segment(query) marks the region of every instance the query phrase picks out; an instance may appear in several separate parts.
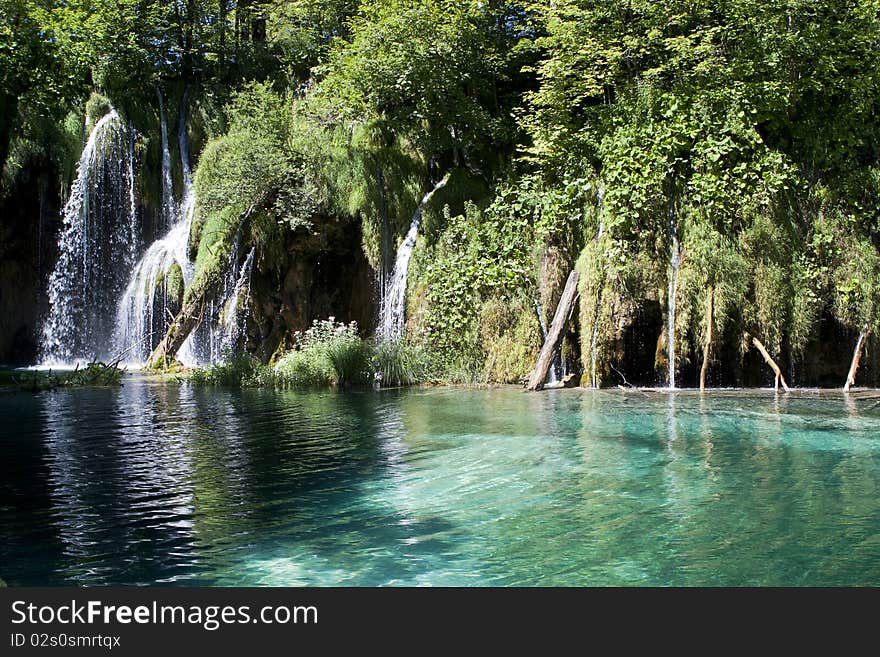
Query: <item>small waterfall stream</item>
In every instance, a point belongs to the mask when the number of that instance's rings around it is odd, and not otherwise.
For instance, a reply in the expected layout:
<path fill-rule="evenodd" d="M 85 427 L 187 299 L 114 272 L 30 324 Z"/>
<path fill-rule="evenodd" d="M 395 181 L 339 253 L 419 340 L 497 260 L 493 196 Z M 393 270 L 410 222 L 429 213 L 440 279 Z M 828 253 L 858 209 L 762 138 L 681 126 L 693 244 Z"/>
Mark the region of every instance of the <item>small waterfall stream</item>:
<path fill-rule="evenodd" d="M 590 342 L 590 356 L 591 362 L 590 367 L 591 387 L 595 388 L 599 388 L 599 379 L 597 370 L 598 362 L 598 352 L 599 324 L 601 308 L 602 290 L 600 285 L 597 295 L 593 311 L 593 321 Z M 598 226 L 596 238 L 596 244 L 600 243 L 604 233 L 604 186 L 600 183 L 597 188 L 597 208 Z"/>
<path fill-rule="evenodd" d="M 377 335 L 384 339 L 393 340 L 400 338 L 403 332 L 405 321 L 405 300 L 409 263 L 416 241 L 424 207 L 438 190 L 445 186 L 449 178 L 447 173 L 421 200 L 415 212 L 408 231 L 403 241 L 397 251 L 395 262 L 390 276 L 388 285 L 382 290 L 383 294 L 380 303 L 380 313 L 377 331 Z"/>
<path fill-rule="evenodd" d="M 127 286 L 122 295 L 117 308 L 114 342 L 118 351 L 125 354 L 125 360 L 138 363 L 145 362 L 154 345 L 162 336 L 173 319 L 169 306 L 171 301 L 168 296 L 169 273 L 176 264 L 179 268 L 183 282 L 188 285 L 193 275 L 193 266 L 187 255 L 187 247 L 192 219 L 191 212 L 178 220 L 167 234 L 152 244 L 136 266 Z"/>
<path fill-rule="evenodd" d="M 681 253 L 677 227 L 674 216 L 674 211 L 672 199 L 670 199 L 669 206 L 670 265 L 668 288 L 667 333 L 668 371 L 668 385 L 670 389 L 676 389 L 675 330 L 677 295 L 677 289 L 680 270 Z"/>
<path fill-rule="evenodd" d="M 162 157 L 162 192 L 161 225 L 163 231 L 168 230 L 174 220 L 176 210 L 174 206 L 172 173 L 171 172 L 171 159 L 168 136 L 167 123 L 164 107 L 163 96 L 159 87 L 157 85 L 156 90 L 159 104 Z"/>
<path fill-rule="evenodd" d="M 245 323 L 250 307 L 250 286 L 255 250 L 253 246 L 239 265 L 241 250 L 241 235 L 239 231 L 235 238 L 227 260 L 223 281 L 214 295 L 206 301 L 202 321 L 189 337 L 192 360 L 198 365 L 222 362 L 228 354 L 241 349 L 243 337 L 245 333 Z"/>
<path fill-rule="evenodd" d="M 63 211 L 63 226 L 59 238 L 59 258 L 51 275 L 48 288 L 49 312 L 42 327 L 41 360 L 46 365 L 69 365 L 97 358 L 108 360 L 113 358 L 112 345 L 114 306 L 125 285 L 140 246 L 140 227 L 138 223 L 134 186 L 135 182 L 134 133 L 122 123 L 116 110 L 111 109 L 91 130 L 77 165 L 76 177 Z"/>

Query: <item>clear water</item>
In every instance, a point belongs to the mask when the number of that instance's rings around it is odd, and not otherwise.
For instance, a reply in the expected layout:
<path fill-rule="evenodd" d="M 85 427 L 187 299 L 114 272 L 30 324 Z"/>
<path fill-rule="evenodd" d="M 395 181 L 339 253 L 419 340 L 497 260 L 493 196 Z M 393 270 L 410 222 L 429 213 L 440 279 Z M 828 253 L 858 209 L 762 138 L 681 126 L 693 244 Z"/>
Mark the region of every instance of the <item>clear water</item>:
<path fill-rule="evenodd" d="M 121 389 L 80 389 L 39 394 L 0 393 L 0 576 L 10 584 L 412 585 L 880 585 L 880 395 L 846 398 L 837 393 L 774 396 L 772 391 L 694 393 L 570 390 L 528 394 L 516 389 L 298 393 L 207 390 L 132 377 Z"/>

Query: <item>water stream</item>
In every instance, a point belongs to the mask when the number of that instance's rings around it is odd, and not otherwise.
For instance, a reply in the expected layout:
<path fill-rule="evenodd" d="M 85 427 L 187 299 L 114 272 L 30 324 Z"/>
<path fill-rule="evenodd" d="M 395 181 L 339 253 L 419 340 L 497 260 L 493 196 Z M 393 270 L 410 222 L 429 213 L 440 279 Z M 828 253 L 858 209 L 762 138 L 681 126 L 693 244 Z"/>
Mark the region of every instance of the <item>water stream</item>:
<path fill-rule="evenodd" d="M 395 262 L 390 277 L 390 281 L 383 292 L 380 304 L 380 312 L 377 333 L 382 338 L 392 340 L 400 338 L 403 332 L 405 321 L 405 299 L 409 264 L 416 241 L 424 207 L 438 190 L 445 186 L 449 178 L 448 173 L 423 197 L 414 214 L 409 229 L 397 251 Z"/>
<path fill-rule="evenodd" d="M 160 106 L 162 140 L 163 220 L 172 222 L 169 230 L 149 247 L 135 267 L 117 303 L 113 341 L 118 353 L 124 354 L 124 361 L 137 364 L 144 363 L 171 323 L 179 303 L 168 295 L 172 275 L 186 286 L 191 282 L 195 268 L 188 255 L 188 244 L 195 206 L 184 124 L 180 130 L 180 148 L 183 177 L 183 197 L 180 206 L 175 206 L 171 192 L 171 163 L 168 151 L 167 128 L 161 91 L 157 90 Z M 186 364 L 193 363 L 191 342 L 187 340 L 177 357 Z M 180 116 L 181 123 L 185 124 L 186 115 L 183 111 Z M 164 212 L 171 212 L 171 220 L 164 218 Z"/>
<path fill-rule="evenodd" d="M 668 369 L 668 385 L 670 389 L 676 389 L 676 353 L 675 330 L 678 278 L 679 279 L 681 255 L 677 226 L 675 221 L 673 203 L 670 198 L 669 207 L 670 266 L 668 286 L 667 313 L 667 347 Z"/>
<path fill-rule="evenodd" d="M 135 193 L 134 133 L 124 125 L 116 110 L 111 110 L 96 123 L 90 132 L 77 165 L 76 176 L 63 211 L 63 225 L 59 238 L 59 256 L 48 285 L 49 312 L 43 324 L 41 340 L 41 361 L 48 365 L 72 364 L 96 359 L 111 360 L 114 356 L 112 336 L 115 304 L 125 286 L 140 247 L 140 231 Z"/>

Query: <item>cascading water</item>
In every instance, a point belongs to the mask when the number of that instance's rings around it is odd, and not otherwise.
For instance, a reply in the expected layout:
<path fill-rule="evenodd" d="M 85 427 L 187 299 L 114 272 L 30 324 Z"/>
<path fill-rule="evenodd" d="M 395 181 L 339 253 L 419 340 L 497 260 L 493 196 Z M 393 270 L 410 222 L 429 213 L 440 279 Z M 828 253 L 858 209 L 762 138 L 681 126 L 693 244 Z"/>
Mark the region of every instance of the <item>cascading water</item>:
<path fill-rule="evenodd" d="M 681 254 L 677 228 L 674 216 L 673 202 L 670 198 L 669 209 L 670 259 L 670 269 L 668 287 L 667 338 L 668 372 L 668 383 L 670 389 L 676 389 L 675 372 L 675 329 L 677 294 L 677 287 L 679 278 Z"/>
<path fill-rule="evenodd" d="M 251 281 L 255 251 L 255 247 L 252 247 L 242 265 L 230 298 L 225 303 L 223 322 L 224 331 L 223 335 L 224 347 L 231 350 L 238 348 L 240 339 L 244 336 L 243 322 L 250 309 L 250 297 Z"/>
<path fill-rule="evenodd" d="M 228 352 L 234 352 L 241 347 L 241 339 L 244 334 L 244 322 L 249 310 L 250 298 L 250 282 L 255 252 L 254 247 L 249 251 L 243 262 L 239 263 L 242 242 L 240 225 L 227 258 L 223 281 L 215 293 L 205 303 L 202 320 L 188 338 L 193 361 L 198 364 L 218 363 L 224 360 Z"/>
<path fill-rule="evenodd" d="M 591 345 L 591 365 L 590 369 L 591 379 L 591 385 L 594 389 L 599 387 L 599 382 L 597 370 L 598 357 L 599 318 L 601 307 L 601 287 L 598 292 L 593 314 L 593 323 L 590 343 Z M 599 243 L 604 233 L 604 217 L 603 213 L 604 205 L 604 186 L 600 183 L 597 189 L 597 206 L 598 226 L 596 242 Z"/>
<path fill-rule="evenodd" d="M 193 275 L 193 267 L 187 255 L 187 247 L 192 219 L 192 212 L 178 221 L 166 235 L 151 245 L 136 267 L 122 296 L 117 309 L 114 342 L 119 353 L 125 355 L 125 360 L 138 363 L 145 362 L 154 345 L 162 336 L 173 318 L 169 296 L 169 275 L 176 264 L 180 269 L 180 275 L 184 284 L 189 284 Z"/>
<path fill-rule="evenodd" d="M 139 249 L 140 237 L 134 190 L 135 169 L 133 132 L 124 125 L 116 111 L 111 109 L 91 130 L 77 166 L 77 174 L 63 212 L 63 226 L 59 239 L 59 257 L 48 284 L 49 312 L 42 329 L 41 360 L 48 365 L 68 365 L 97 358 L 112 359 L 113 307 L 122 291 Z"/>
<path fill-rule="evenodd" d="M 171 161 L 166 118 L 164 107 L 163 96 L 160 89 L 156 86 L 156 91 L 159 103 L 162 156 L 162 194 L 161 225 L 163 230 L 167 230 L 173 222 L 176 214 L 173 197 L 173 186 L 171 170 Z"/>
<path fill-rule="evenodd" d="M 170 230 L 150 246 L 135 267 L 118 302 L 113 342 L 118 353 L 123 354 L 126 361 L 141 363 L 146 361 L 152 349 L 164 334 L 171 322 L 180 300 L 169 297 L 169 283 L 178 273 L 173 267 L 178 267 L 180 280 L 184 286 L 191 282 L 195 268 L 188 255 L 188 244 L 195 206 L 186 138 L 185 93 L 180 118 L 179 140 L 183 178 L 183 196 L 180 206 L 175 208 L 171 191 L 171 163 L 168 151 L 167 128 L 161 92 L 157 89 L 160 105 L 160 117 L 162 140 L 163 222 L 173 221 Z M 188 339 L 178 354 L 178 359 L 185 364 L 193 364 L 192 345 Z"/>
<path fill-rule="evenodd" d="M 240 349 L 245 327 L 245 321 L 250 308 L 250 285 L 255 249 L 251 249 L 239 268 L 237 265 L 239 248 L 238 241 L 230 253 L 229 262 L 223 284 L 216 295 L 207 303 L 203 320 L 192 336 L 196 361 L 203 363 L 220 363 L 227 355 Z"/>
<path fill-rule="evenodd" d="M 422 199 L 415 212 L 408 231 L 403 241 L 398 249 L 388 285 L 383 289 L 377 333 L 383 339 L 394 340 L 400 338 L 403 331 L 405 319 L 405 299 L 409 262 L 415 245 L 424 207 L 438 190 L 445 186 L 449 178 L 448 173 Z"/>

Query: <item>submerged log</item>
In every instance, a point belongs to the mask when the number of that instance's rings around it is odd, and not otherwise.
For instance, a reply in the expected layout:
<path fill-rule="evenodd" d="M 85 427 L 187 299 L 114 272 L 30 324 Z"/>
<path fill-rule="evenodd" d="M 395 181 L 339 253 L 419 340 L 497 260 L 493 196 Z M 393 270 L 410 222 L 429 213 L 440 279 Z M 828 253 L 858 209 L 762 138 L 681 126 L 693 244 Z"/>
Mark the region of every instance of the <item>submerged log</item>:
<path fill-rule="evenodd" d="M 850 390 L 851 386 L 855 384 L 855 377 L 859 366 L 865 340 L 869 330 L 869 324 L 866 322 L 860 334 L 854 350 L 853 356 L 845 385 L 843 389 L 847 394 Z"/>
<path fill-rule="evenodd" d="M 786 393 L 790 391 L 790 390 L 779 367 L 770 355 L 764 346 L 756 337 L 752 337 L 752 342 L 762 355 L 767 363 L 775 373 L 775 387 L 778 391 L 780 381 Z"/>
<path fill-rule="evenodd" d="M 713 310 L 714 308 L 714 287 L 710 287 L 708 293 L 706 317 L 706 334 L 703 349 L 703 361 L 700 373 L 700 392 L 704 391 L 711 345 L 712 341 Z"/>
<path fill-rule="evenodd" d="M 543 386 L 545 380 L 555 352 L 563 335 L 563 330 L 571 316 L 577 295 L 578 272 L 572 271 L 569 275 L 559 303 L 556 309 L 552 323 L 548 330 L 547 335 L 534 369 L 531 374 L 527 386 L 527 390 L 540 390 Z"/>

